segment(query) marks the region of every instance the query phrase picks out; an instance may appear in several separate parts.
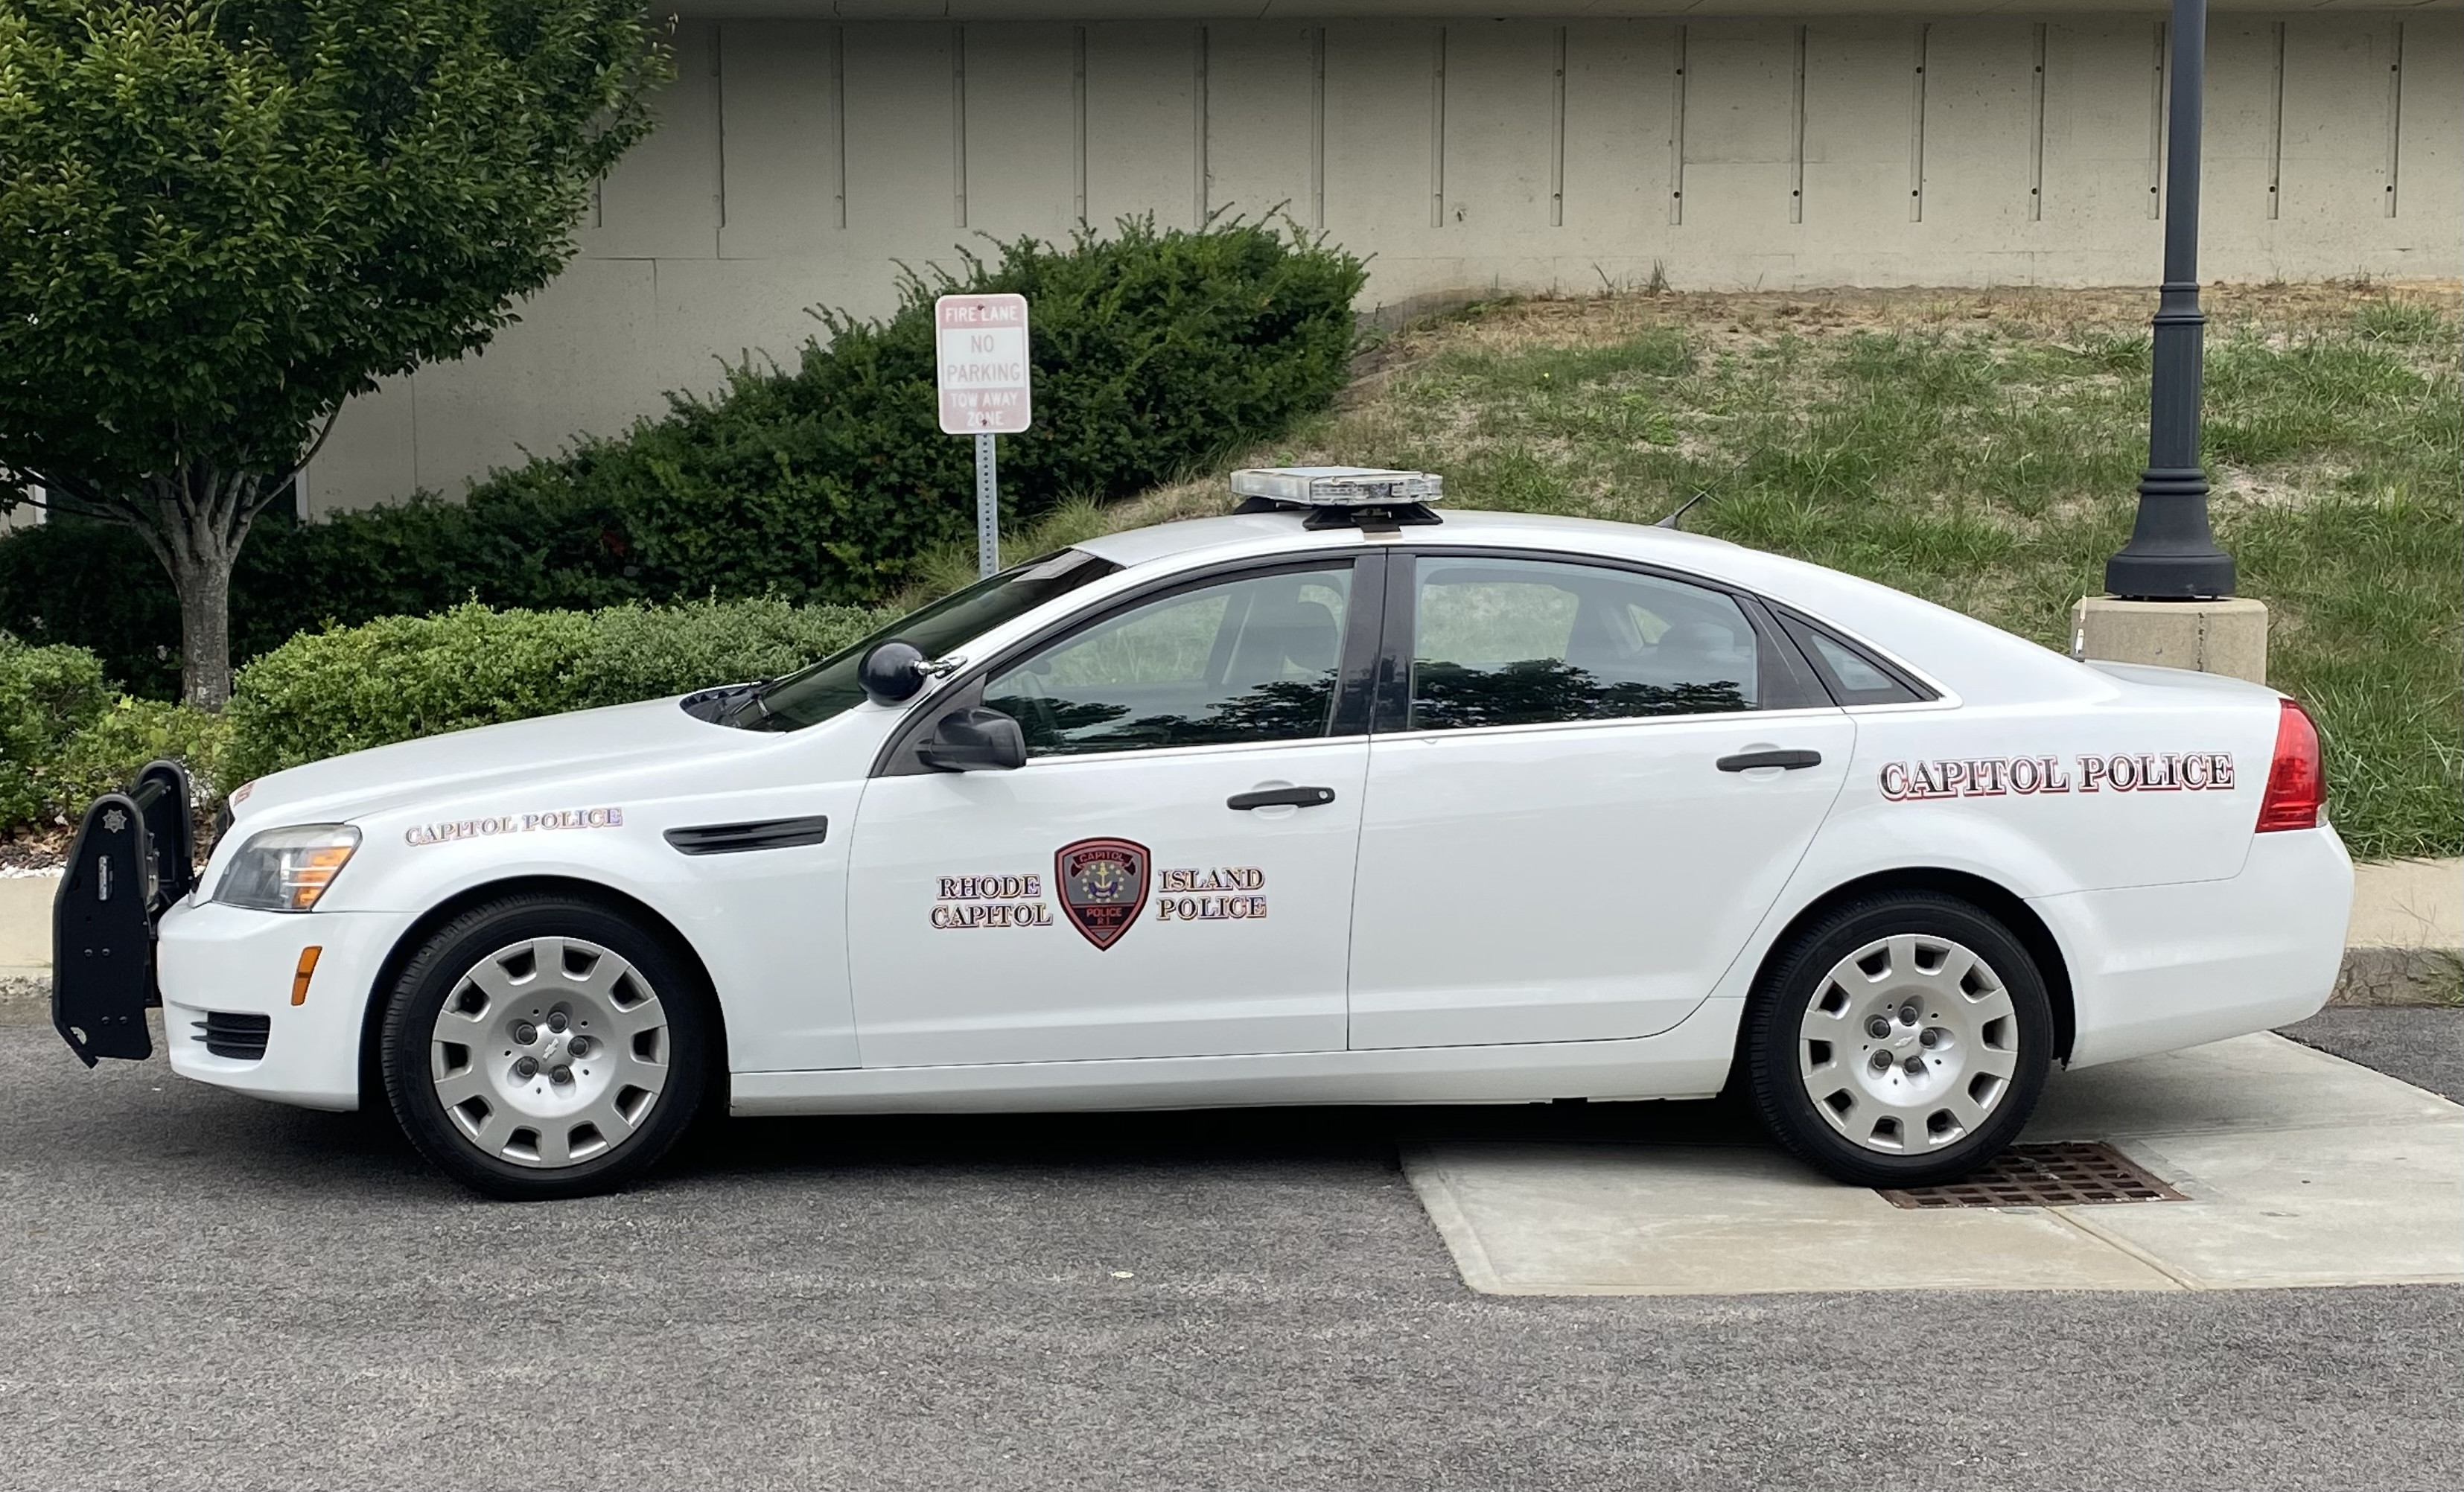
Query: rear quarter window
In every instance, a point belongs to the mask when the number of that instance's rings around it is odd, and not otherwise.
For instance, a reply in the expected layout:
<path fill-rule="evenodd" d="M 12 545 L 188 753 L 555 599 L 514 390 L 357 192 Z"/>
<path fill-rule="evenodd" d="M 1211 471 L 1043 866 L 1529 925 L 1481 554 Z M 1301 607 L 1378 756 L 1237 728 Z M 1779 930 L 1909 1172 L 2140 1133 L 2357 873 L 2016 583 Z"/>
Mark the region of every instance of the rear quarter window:
<path fill-rule="evenodd" d="M 1784 612 L 1779 615 L 1784 627 L 1814 668 L 1835 703 L 1843 706 L 1922 702 L 1937 696 L 1902 671 L 1862 648 L 1803 618 Z"/>

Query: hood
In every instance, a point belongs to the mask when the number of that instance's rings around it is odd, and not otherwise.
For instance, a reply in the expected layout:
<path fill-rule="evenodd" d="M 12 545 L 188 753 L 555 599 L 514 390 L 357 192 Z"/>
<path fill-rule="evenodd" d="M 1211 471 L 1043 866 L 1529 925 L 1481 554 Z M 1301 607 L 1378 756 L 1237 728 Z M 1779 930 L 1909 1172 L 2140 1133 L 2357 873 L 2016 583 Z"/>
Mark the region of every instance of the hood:
<path fill-rule="evenodd" d="M 358 752 L 276 773 L 256 780 L 231 805 L 235 824 L 269 814 L 287 822 L 344 822 L 387 810 L 492 791 L 557 782 L 654 759 L 682 767 L 697 755 L 720 755 L 757 746 L 770 737 L 713 724 L 689 715 L 671 698 L 481 727 Z"/>

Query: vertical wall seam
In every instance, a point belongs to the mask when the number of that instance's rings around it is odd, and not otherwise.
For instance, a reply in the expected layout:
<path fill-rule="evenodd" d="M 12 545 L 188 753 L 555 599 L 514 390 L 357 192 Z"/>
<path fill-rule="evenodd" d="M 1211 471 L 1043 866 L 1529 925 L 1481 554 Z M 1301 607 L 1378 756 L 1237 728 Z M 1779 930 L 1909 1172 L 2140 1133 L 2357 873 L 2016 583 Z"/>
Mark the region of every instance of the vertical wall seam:
<path fill-rule="evenodd" d="M 2287 24 L 2282 21 L 2273 23 L 2273 73 L 2271 90 L 2266 217 L 2271 221 L 2278 218 L 2281 199 L 2281 174 Z"/>
<path fill-rule="evenodd" d="M 1431 227 L 1441 228 L 1444 223 L 1445 198 L 1445 91 L 1446 28 L 1441 24 L 1433 29 L 1430 176 Z"/>
<path fill-rule="evenodd" d="M 1672 117 L 1670 142 L 1668 222 L 1672 225 L 1683 224 L 1687 82 L 1687 27 L 1679 23 L 1673 29 L 1672 56 Z"/>
<path fill-rule="evenodd" d="M 2032 221 L 2041 221 L 2043 212 L 2048 44 L 2048 25 L 2040 22 L 2033 26 L 2033 53 L 2031 146 L 2029 198 L 2029 216 Z"/>
<path fill-rule="evenodd" d="M 2157 22 L 2154 27 L 2147 165 L 2148 186 L 2145 216 L 2152 220 L 2161 218 L 2165 145 L 2167 133 L 2167 22 Z"/>
<path fill-rule="evenodd" d="M 1800 23 L 1794 29 L 1794 54 L 1792 99 L 1792 167 L 1789 221 L 1793 224 L 1802 224 L 1806 155 L 1806 97 L 1809 27 Z"/>
<path fill-rule="evenodd" d="M 404 387 L 409 407 L 411 485 L 414 492 L 425 489 L 420 477 L 420 453 L 418 390 L 417 370 L 404 376 Z M 652 303 L 654 314 L 656 306 L 656 258 L 650 261 L 653 290 Z"/>
<path fill-rule="evenodd" d="M 1563 227 L 1564 216 L 1567 102 L 1568 29 L 1562 25 L 1555 28 L 1553 37 L 1552 133 L 1551 137 L 1550 227 Z"/>
<path fill-rule="evenodd" d="M 1072 27 L 1073 46 L 1072 154 L 1074 220 L 1082 227 L 1089 221 L 1089 177 L 1087 27 Z"/>
<path fill-rule="evenodd" d="M 954 224 L 962 230 L 969 226 L 968 203 L 965 51 L 965 25 L 952 24 L 950 32 L 952 71 Z"/>
<path fill-rule="evenodd" d="M 1193 165 L 1195 227 L 1201 230 L 1208 224 L 1211 210 L 1210 167 L 1208 150 L 1209 111 L 1208 97 L 1208 27 L 1200 25 L 1194 28 L 1193 79 Z"/>
<path fill-rule="evenodd" d="M 2402 20 L 2392 22 L 2392 38 L 2388 76 L 2387 113 L 2384 196 L 2384 216 L 2390 218 L 2397 216 L 2399 196 L 2400 125 L 2402 106 L 2402 72 L 2405 26 Z"/>
<path fill-rule="evenodd" d="M 1312 90 L 1309 173 L 1310 225 L 1315 231 L 1325 229 L 1326 124 L 1326 29 L 1322 26 L 1311 29 Z"/>
<path fill-rule="evenodd" d="M 843 230 L 847 227 L 847 188 L 845 72 L 846 27 L 842 25 L 831 27 L 830 66 L 828 112 L 830 122 L 836 228 Z"/>
<path fill-rule="evenodd" d="M 1922 222 L 1924 213 L 1925 158 L 1926 100 L 1926 65 L 1929 43 L 1930 23 L 1920 22 L 1915 25 L 1912 82 L 1909 166 L 1909 222 Z"/>
<path fill-rule="evenodd" d="M 715 179 L 713 199 L 715 211 L 714 257 L 724 257 L 723 232 L 727 225 L 726 146 L 722 60 L 722 25 L 714 21 L 710 27 L 709 91 L 713 128 Z"/>

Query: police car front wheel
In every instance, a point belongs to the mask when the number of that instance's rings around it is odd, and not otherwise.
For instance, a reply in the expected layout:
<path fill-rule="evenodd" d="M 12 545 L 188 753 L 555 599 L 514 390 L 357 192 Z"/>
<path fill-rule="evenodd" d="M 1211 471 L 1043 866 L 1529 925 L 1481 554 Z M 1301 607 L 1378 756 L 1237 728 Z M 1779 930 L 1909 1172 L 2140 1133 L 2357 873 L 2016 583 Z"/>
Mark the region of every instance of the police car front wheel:
<path fill-rule="evenodd" d="M 1797 935 L 1767 968 L 1749 1005 L 1744 1051 L 1750 1095 L 1765 1124 L 1784 1145 L 1837 1180 L 1866 1186 L 1928 1185 L 1954 1179 L 1989 1159 L 2015 1137 L 2036 1102 L 2049 1065 L 2052 1025 L 2044 982 L 2033 957 L 2006 927 L 1970 903 L 1930 892 L 1878 896 L 1844 907 Z"/>
<path fill-rule="evenodd" d="M 701 1098 L 708 1047 L 696 982 L 670 950 L 605 908 L 567 898 L 524 895 L 476 908 L 440 929 L 410 960 L 393 993 L 383 1031 L 383 1070 L 389 1100 L 407 1134 L 424 1154 L 456 1178 L 491 1196 L 524 1200 L 581 1195 L 625 1186 L 653 1165 L 688 1126 Z"/>

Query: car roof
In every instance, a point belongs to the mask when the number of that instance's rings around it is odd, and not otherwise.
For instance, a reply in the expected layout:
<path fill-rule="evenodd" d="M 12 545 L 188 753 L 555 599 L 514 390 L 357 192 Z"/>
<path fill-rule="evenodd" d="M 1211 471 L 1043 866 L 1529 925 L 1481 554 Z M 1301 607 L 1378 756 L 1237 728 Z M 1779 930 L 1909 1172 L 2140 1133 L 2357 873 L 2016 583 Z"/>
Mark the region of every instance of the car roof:
<path fill-rule="evenodd" d="M 1308 529 L 1304 512 L 1282 510 L 1178 521 L 1107 535 L 1075 546 L 1133 570 L 1174 570 L 1231 560 L 1359 548 L 1365 542 L 1419 546 L 1471 545 L 1529 549 L 1630 560 L 1704 578 L 1780 602 L 1890 656 L 1952 695 L 1975 701 L 2078 698 L 2111 692 L 2111 680 L 2058 653 L 1933 603 L 1839 571 L 1723 540 L 1675 530 L 1589 518 L 1444 508 L 1438 525 L 1413 526 L 1373 541 L 1353 526 Z"/>
<path fill-rule="evenodd" d="M 1683 567 L 1705 549 L 1737 550 L 1727 541 L 1664 529 L 1594 519 L 1458 509 L 1441 511 L 1441 523 L 1403 530 L 1406 540 L 1423 543 L 1493 543 L 1524 547 L 1553 547 L 1639 559 L 1657 559 Z M 1201 559 L 1220 552 L 1223 557 L 1286 547 L 1299 551 L 1358 544 L 1363 534 L 1353 527 L 1308 530 L 1303 511 L 1280 510 L 1177 521 L 1107 535 L 1076 546 L 1127 567 L 1180 558 Z"/>

